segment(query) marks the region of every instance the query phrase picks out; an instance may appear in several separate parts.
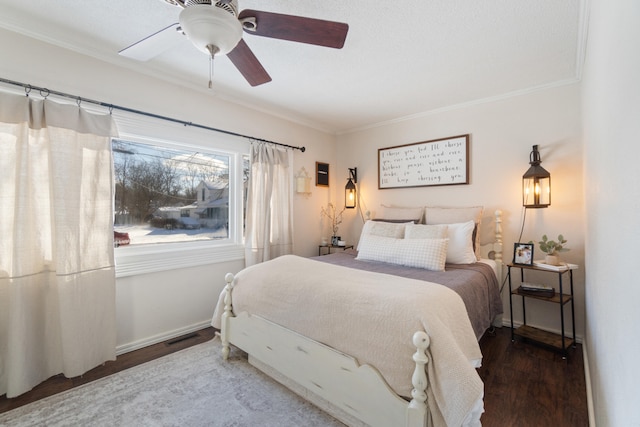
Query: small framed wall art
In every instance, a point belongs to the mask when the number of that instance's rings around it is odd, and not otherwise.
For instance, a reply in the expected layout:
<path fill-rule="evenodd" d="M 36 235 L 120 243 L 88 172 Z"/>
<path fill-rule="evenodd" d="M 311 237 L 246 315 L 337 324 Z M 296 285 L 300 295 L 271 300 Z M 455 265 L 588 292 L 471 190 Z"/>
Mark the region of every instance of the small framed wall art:
<path fill-rule="evenodd" d="M 316 162 L 316 186 L 320 186 L 329 187 L 329 164 L 327 163 Z"/>
<path fill-rule="evenodd" d="M 533 266 L 533 260 L 534 244 L 530 243 L 514 243 L 514 249 L 513 264 Z"/>

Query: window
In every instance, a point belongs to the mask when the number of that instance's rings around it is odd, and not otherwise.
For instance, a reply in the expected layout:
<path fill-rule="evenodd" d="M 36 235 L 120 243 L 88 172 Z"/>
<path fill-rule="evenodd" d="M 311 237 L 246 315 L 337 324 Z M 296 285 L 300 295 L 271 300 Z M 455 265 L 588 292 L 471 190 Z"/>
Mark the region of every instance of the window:
<path fill-rule="evenodd" d="M 115 188 L 115 215 L 114 228 L 116 232 L 129 234 L 130 245 L 225 239 L 229 237 L 230 166 L 231 155 L 223 153 L 179 150 L 118 139 L 114 139 L 112 145 L 114 156 Z"/>
<path fill-rule="evenodd" d="M 205 264 L 213 262 L 241 258 L 243 253 L 242 245 L 247 182 L 249 171 L 249 159 L 247 153 L 208 149 L 198 146 L 144 139 L 144 143 L 133 137 L 112 139 L 115 193 L 114 208 L 114 240 L 116 247 L 117 276 L 123 276 Z"/>

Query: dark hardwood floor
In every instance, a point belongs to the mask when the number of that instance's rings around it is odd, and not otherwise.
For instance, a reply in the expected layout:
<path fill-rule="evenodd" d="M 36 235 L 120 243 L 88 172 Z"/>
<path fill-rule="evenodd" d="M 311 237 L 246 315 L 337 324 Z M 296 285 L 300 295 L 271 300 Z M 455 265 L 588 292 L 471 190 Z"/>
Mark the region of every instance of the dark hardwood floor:
<path fill-rule="evenodd" d="M 542 426 L 577 427 L 588 426 L 588 414 L 582 350 L 581 344 L 571 350 L 566 361 L 558 354 L 536 346 L 520 342 L 511 343 L 509 328 L 500 328 L 492 335 L 485 335 L 480 342 L 484 358 L 483 365 L 479 372 L 485 384 L 485 411 L 481 420 L 484 427 L 529 426 Z M 51 378 L 31 391 L 13 399 L 8 399 L 4 396 L 0 396 L 0 413 L 89 382 L 176 351 L 214 338 L 214 328 L 207 328 L 192 334 L 121 355 L 113 362 L 108 362 L 79 377 L 68 379 L 60 375 Z"/>
<path fill-rule="evenodd" d="M 483 365 L 478 371 L 485 385 L 485 412 L 481 419 L 483 426 L 494 426 L 505 427 L 509 426 L 526 427 L 554 426 L 563 427 L 585 427 L 589 425 L 582 345 L 578 344 L 575 349 L 570 349 L 566 360 L 559 354 L 544 348 L 518 341 L 511 343 L 510 328 L 504 327 L 496 330 L 495 336 L 487 334 L 480 340 L 483 356 Z"/>

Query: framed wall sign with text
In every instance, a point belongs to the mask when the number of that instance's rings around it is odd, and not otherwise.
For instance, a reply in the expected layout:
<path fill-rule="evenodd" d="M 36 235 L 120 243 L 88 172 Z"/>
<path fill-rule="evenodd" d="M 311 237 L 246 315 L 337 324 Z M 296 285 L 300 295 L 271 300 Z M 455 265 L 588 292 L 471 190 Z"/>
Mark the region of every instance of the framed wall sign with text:
<path fill-rule="evenodd" d="M 469 184 L 469 146 L 470 134 L 457 136 L 379 149 L 378 154 L 378 188 L 383 189 L 413 187 Z"/>

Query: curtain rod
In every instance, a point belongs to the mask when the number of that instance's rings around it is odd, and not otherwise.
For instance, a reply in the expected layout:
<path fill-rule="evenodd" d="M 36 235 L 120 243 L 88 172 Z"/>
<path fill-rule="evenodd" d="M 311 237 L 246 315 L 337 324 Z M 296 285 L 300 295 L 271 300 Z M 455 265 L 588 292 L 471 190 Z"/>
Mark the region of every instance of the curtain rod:
<path fill-rule="evenodd" d="M 298 150 L 305 153 L 306 147 L 298 147 L 241 134 L 186 121 L 156 114 L 133 109 L 126 107 L 98 101 L 48 89 L 6 79 L 0 77 L 0 82 L 22 87 L 25 89 L 27 96 L 33 90 L 39 91 L 41 96 L 45 98 L 51 94 L 57 96 L 63 97 L 76 100 L 80 106 L 80 102 L 86 102 L 108 108 L 110 111 L 114 109 L 146 116 L 171 122 L 216 132 L 249 139 L 254 141 L 272 144 Z"/>

